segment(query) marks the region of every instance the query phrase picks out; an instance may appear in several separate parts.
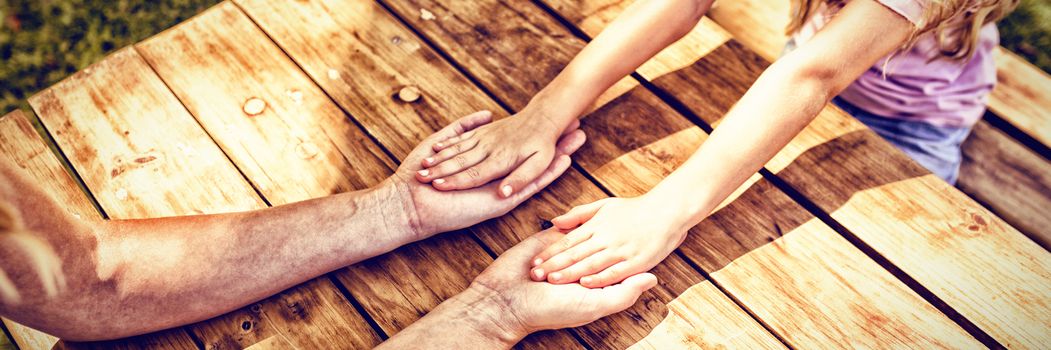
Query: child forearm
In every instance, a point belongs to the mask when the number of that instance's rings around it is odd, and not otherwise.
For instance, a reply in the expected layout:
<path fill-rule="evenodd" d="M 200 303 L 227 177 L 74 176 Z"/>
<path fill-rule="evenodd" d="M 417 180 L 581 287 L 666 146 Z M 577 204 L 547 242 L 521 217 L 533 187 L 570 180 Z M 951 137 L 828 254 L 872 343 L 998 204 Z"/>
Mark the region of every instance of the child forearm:
<path fill-rule="evenodd" d="M 811 122 L 837 91 L 835 82 L 801 71 L 792 62 L 786 61 L 771 66 L 728 113 L 710 136 L 686 162 L 647 194 L 662 203 L 674 203 L 666 208 L 677 208 L 676 222 L 683 231 L 694 226 L 706 217 L 723 201 L 766 163 L 807 125 Z"/>
<path fill-rule="evenodd" d="M 538 114 L 549 116 L 556 125 L 564 126 L 584 112 L 607 89 L 665 48 L 681 38 L 693 28 L 712 4 L 712 0 L 639 0 L 632 4 L 580 52 L 555 79 L 534 97 L 527 108 L 543 108 L 547 113 Z"/>

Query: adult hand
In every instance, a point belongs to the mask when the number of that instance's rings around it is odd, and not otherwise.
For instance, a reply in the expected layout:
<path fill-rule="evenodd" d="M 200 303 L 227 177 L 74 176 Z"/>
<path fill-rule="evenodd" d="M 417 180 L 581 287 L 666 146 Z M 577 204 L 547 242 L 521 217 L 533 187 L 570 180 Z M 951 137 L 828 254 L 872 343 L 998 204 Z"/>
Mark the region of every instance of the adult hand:
<path fill-rule="evenodd" d="M 506 213 L 548 185 L 568 169 L 571 163 L 569 155 L 578 150 L 585 140 L 584 132 L 576 128 L 567 132 L 558 140 L 554 158 L 539 177 L 508 197 L 500 196 L 496 189 L 497 183 L 493 182 L 483 186 L 467 190 L 449 191 L 438 191 L 428 184 L 420 183 L 415 178 L 422 169 L 423 159 L 436 155 L 431 146 L 438 141 L 461 135 L 492 121 L 492 114 L 487 111 L 480 111 L 461 118 L 421 142 L 404 160 L 394 175 L 389 179 L 389 183 L 400 189 L 399 193 L 405 193 L 406 208 L 415 212 L 413 228 L 415 239 L 422 239 L 437 233 L 463 228 Z"/>
<path fill-rule="evenodd" d="M 488 305 L 481 310 L 492 310 L 496 322 L 502 323 L 502 328 L 522 337 L 535 331 L 580 326 L 625 309 L 633 305 L 642 293 L 656 285 L 657 279 L 652 273 L 640 273 L 624 279 L 621 283 L 594 289 L 584 287 L 578 284 L 555 284 L 533 281 L 528 277 L 530 259 L 546 247 L 564 236 L 553 228 L 539 233 L 521 242 L 504 253 L 480 275 L 463 294 L 480 296 L 477 300 L 484 300 L 474 305 Z"/>

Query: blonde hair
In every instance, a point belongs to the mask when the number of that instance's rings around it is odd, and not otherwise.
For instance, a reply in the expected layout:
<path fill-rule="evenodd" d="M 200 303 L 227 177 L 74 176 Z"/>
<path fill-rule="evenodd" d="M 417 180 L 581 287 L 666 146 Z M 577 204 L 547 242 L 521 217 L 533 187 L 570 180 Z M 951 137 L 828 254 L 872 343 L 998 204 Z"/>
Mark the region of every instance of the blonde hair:
<path fill-rule="evenodd" d="M 29 260 L 39 278 L 46 295 L 50 297 L 56 295 L 60 290 L 65 288 L 65 280 L 62 273 L 61 261 L 56 253 L 48 243 L 25 228 L 17 211 L 8 203 L 0 201 L 0 242 L 10 243 L 13 247 L 21 249 L 24 253 L 24 258 Z M 0 301 L 11 303 L 20 303 L 21 297 L 14 283 L 0 265 Z"/>
<path fill-rule="evenodd" d="M 1020 0 L 929 0 L 926 4 L 922 20 L 915 28 L 909 39 L 901 48 L 906 50 L 912 47 L 920 36 L 930 32 L 936 38 L 941 57 L 957 61 L 969 60 L 975 52 L 979 39 L 980 30 L 983 25 L 1000 20 L 1014 9 Z M 798 31 L 822 4 L 827 4 L 834 0 L 792 0 L 791 20 L 786 29 L 789 34 Z"/>

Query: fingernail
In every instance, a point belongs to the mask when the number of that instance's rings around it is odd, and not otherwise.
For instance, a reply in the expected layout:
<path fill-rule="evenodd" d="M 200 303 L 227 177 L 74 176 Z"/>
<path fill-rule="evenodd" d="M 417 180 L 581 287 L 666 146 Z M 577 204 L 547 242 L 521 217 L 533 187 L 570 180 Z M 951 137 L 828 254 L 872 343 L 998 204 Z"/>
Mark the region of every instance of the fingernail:
<path fill-rule="evenodd" d="M 427 177 L 425 176 L 429 175 L 429 170 L 425 169 L 418 171 L 418 174 L 423 177 Z"/>
<path fill-rule="evenodd" d="M 534 267 L 539 265 L 542 264 L 543 260 L 539 258 L 535 258 L 532 263 Z"/>
<path fill-rule="evenodd" d="M 432 157 L 426 157 L 424 161 L 428 164 L 433 164 L 434 162 L 434 158 Z"/>
<path fill-rule="evenodd" d="M 590 283 L 592 279 L 589 275 L 589 277 L 582 277 L 580 281 L 581 285 L 585 285 L 590 284 Z"/>
<path fill-rule="evenodd" d="M 432 182 L 439 185 L 445 183 L 445 179 L 437 179 Z"/>
<path fill-rule="evenodd" d="M 533 272 L 534 277 L 539 280 L 544 278 L 544 271 L 541 269 L 534 269 Z"/>
<path fill-rule="evenodd" d="M 557 272 L 550 274 L 550 276 L 549 276 L 552 281 L 556 281 L 556 282 L 561 280 L 562 274 L 558 272 Z"/>
<path fill-rule="evenodd" d="M 501 192 L 505 198 L 511 195 L 512 191 L 512 187 L 509 185 L 505 185 L 501 188 Z"/>

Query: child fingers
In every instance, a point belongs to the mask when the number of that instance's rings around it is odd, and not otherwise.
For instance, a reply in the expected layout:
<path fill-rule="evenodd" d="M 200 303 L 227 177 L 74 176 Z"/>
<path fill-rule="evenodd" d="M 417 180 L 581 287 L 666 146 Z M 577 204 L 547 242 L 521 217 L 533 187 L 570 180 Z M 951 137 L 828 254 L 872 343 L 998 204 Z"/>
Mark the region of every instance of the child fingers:
<path fill-rule="evenodd" d="M 460 154 L 471 150 L 478 145 L 479 140 L 475 138 L 469 138 L 451 145 L 434 155 L 426 158 L 422 162 L 422 167 L 427 168 L 433 167 L 455 157 Z"/>
<path fill-rule="evenodd" d="M 604 246 L 592 241 L 585 241 L 554 256 L 533 269 L 534 275 L 541 279 L 545 276 L 550 277 L 556 275 L 554 279 L 548 278 L 549 282 L 556 283 L 567 283 L 572 281 L 563 280 L 561 271 L 603 250 Z"/>
<path fill-rule="evenodd" d="M 522 188 L 539 177 L 550 164 L 553 159 L 553 155 L 549 153 L 542 154 L 540 153 L 534 153 L 502 180 L 499 189 L 501 195 L 505 198 L 509 197 L 517 190 Z"/>
<path fill-rule="evenodd" d="M 591 219 L 598 211 L 611 198 L 606 198 L 594 202 L 574 207 L 566 213 L 552 219 L 550 220 L 554 226 L 562 230 L 566 230 L 575 228 Z"/>
<path fill-rule="evenodd" d="M 459 135 L 454 136 L 440 141 L 435 143 L 432 148 L 435 152 L 439 152 L 443 150 L 464 140 L 472 138 L 476 134 L 476 130 L 471 130 Z"/>
<path fill-rule="evenodd" d="M 476 164 L 467 167 L 452 175 L 442 178 L 440 182 L 436 179 L 434 183 L 439 190 L 451 190 L 468 189 L 482 186 L 507 174 L 507 170 L 501 168 L 499 162 L 483 160 Z M 483 158 L 488 156 L 484 153 L 477 150 L 468 153 L 478 153 L 483 154 Z M 445 163 L 452 163 L 450 161 Z"/>
<path fill-rule="evenodd" d="M 619 282 L 632 275 L 640 272 L 636 263 L 630 260 L 626 260 L 615 264 L 596 274 L 582 277 L 581 281 L 581 285 L 590 288 L 599 288 L 609 286 Z"/>
<path fill-rule="evenodd" d="M 548 282 L 559 284 L 574 282 L 580 280 L 582 285 L 585 282 L 580 278 L 597 273 L 617 263 L 623 261 L 623 258 L 607 250 L 603 250 L 593 254 L 576 263 L 560 271 L 552 272 L 548 274 Z"/>
<path fill-rule="evenodd" d="M 532 265 L 537 266 L 551 258 L 551 257 L 564 251 L 592 237 L 592 233 L 590 231 L 582 229 L 577 229 L 566 234 L 562 239 L 546 248 L 532 260 Z"/>
<path fill-rule="evenodd" d="M 416 176 L 419 181 L 424 182 L 433 182 L 441 189 L 449 188 L 447 182 L 450 176 L 463 172 L 465 168 L 473 167 L 485 160 L 488 154 L 479 150 L 471 150 L 455 156 L 450 159 L 435 166 L 417 171 Z"/>

